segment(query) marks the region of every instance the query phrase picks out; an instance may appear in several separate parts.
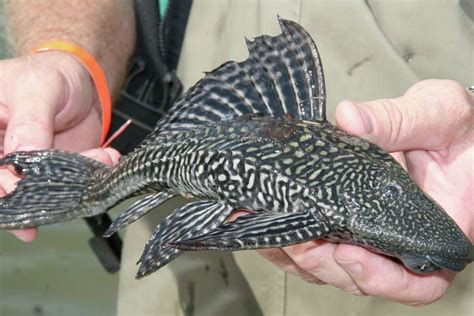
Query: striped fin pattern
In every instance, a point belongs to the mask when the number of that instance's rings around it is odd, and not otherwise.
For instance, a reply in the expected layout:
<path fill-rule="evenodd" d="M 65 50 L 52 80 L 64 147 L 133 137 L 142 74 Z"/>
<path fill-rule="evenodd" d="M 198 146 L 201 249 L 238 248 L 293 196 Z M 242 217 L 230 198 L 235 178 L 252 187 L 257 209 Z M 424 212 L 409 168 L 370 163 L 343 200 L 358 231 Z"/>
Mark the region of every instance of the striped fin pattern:
<path fill-rule="evenodd" d="M 326 121 L 325 110 L 325 85 L 323 71 L 320 58 L 315 44 L 307 32 L 295 22 L 279 19 L 282 34 L 273 37 L 267 36 L 261 36 L 252 41 L 246 41 L 250 54 L 248 59 L 242 62 L 227 62 L 215 70 L 209 73 L 177 101 L 163 120 L 159 123 L 157 128 L 160 132 L 186 128 L 233 119 L 242 115 L 258 113 L 264 116 L 282 117 L 288 115 L 296 119 Z"/>
<path fill-rule="evenodd" d="M 206 233 L 212 231 L 225 220 L 232 210 L 232 207 L 218 202 L 210 201 L 196 201 L 185 205 L 172 212 L 157 228 L 149 240 L 139 261 L 141 265 L 135 278 L 140 278 L 152 273 L 168 263 L 179 255 L 181 251 L 177 249 L 169 247 L 168 243 L 172 241 L 177 241 L 196 237 L 200 234 Z"/>
<path fill-rule="evenodd" d="M 116 232 L 126 226 L 134 222 L 143 216 L 152 209 L 160 205 L 166 201 L 175 196 L 166 192 L 158 192 L 160 193 L 153 194 L 141 199 L 136 202 L 115 219 L 115 221 L 111 224 L 103 235 L 105 237 L 109 237 Z"/>
<path fill-rule="evenodd" d="M 282 247 L 298 243 L 316 239 L 328 234 L 330 230 L 324 222 L 315 218 L 311 212 L 296 212 L 292 213 L 278 213 L 250 214 L 242 216 L 230 223 L 223 224 L 208 234 L 194 238 L 170 243 L 170 245 L 181 250 L 221 250 L 232 251 L 256 249 Z"/>
<path fill-rule="evenodd" d="M 0 229 L 17 229 L 67 221 L 79 217 L 90 216 L 80 206 L 85 191 L 95 173 L 110 170 L 106 165 L 83 156 L 54 150 L 46 151 L 18 152 L 7 155 L 0 160 L 0 166 L 12 165 L 18 175 L 22 177 L 14 191 L 0 199 Z"/>

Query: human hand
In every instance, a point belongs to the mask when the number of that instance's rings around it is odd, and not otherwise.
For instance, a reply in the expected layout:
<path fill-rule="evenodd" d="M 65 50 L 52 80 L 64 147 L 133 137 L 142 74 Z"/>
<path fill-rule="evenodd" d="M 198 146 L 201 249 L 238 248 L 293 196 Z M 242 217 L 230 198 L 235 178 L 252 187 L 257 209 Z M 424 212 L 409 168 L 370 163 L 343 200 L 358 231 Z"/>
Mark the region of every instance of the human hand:
<path fill-rule="evenodd" d="M 52 148 L 78 152 L 99 146 L 101 131 L 101 111 L 94 85 L 85 67 L 73 56 L 63 52 L 51 51 L 0 61 L 0 151 L 2 155 L 21 150 L 34 150 Z M 13 190 L 18 179 L 4 168 L 0 173 L 0 195 Z M 31 241 L 35 239 L 37 232 L 36 228 L 12 231 L 17 237 L 25 241 Z M 116 153 L 94 151 L 86 154 L 103 158 L 107 161 L 115 159 Z"/>
<path fill-rule="evenodd" d="M 415 182 L 444 208 L 472 241 L 474 237 L 474 186 L 474 97 L 463 87 L 454 81 L 426 80 L 413 85 L 401 98 L 363 102 L 342 101 L 337 107 L 336 118 L 338 125 L 349 133 L 360 136 L 376 144 L 393 155 L 407 170 Z M 445 270 L 426 275 L 420 275 L 409 271 L 401 264 L 389 258 L 369 251 L 360 247 L 317 240 L 279 249 L 268 249 L 258 251 L 265 257 L 284 270 L 300 277 L 309 282 L 321 284 L 330 284 L 356 295 L 373 295 L 410 305 L 421 306 L 435 301 L 442 296 L 453 279 L 455 274 Z"/>

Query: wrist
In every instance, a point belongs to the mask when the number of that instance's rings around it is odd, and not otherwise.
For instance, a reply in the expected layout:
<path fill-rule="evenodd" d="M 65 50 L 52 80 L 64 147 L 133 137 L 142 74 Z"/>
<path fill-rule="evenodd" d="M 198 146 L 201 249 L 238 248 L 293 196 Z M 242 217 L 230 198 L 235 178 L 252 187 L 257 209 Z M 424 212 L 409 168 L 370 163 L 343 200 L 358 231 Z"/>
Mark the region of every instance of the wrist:
<path fill-rule="evenodd" d="M 107 75 L 107 80 L 112 94 L 118 93 L 126 72 L 128 59 L 134 50 L 135 28 L 133 1 L 129 0 L 121 1 L 110 0 L 92 1 L 83 1 L 37 0 L 35 1 L 8 1 L 5 7 L 8 19 L 8 29 L 12 47 L 18 56 L 28 55 L 41 44 L 51 40 L 61 40 L 74 42 L 92 55 L 99 63 Z"/>
<path fill-rule="evenodd" d="M 56 51 L 65 52 L 69 54 L 80 63 L 90 76 L 93 82 L 95 94 L 100 102 L 101 108 L 102 126 L 101 143 L 105 143 L 105 138 L 110 127 L 112 111 L 111 104 L 111 99 L 106 76 L 101 66 L 94 57 L 94 56 L 81 47 L 74 43 L 66 41 L 54 40 L 41 44 L 34 52 L 38 53 Z M 71 100 L 76 100 L 70 96 L 70 97 Z"/>

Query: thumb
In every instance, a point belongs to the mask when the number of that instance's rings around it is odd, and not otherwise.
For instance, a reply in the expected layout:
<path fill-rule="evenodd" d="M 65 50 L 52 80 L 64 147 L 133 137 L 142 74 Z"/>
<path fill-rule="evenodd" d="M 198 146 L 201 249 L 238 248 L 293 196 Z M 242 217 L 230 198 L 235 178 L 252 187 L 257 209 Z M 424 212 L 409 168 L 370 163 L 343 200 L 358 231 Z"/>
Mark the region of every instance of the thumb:
<path fill-rule="evenodd" d="M 64 99 L 64 95 L 62 89 L 63 85 L 58 77 L 55 82 L 51 82 L 51 77 L 44 81 L 40 76 L 34 75 L 19 81 L 11 87 L 6 101 L 9 111 L 9 116 L 4 141 L 4 146 L 5 154 L 15 151 L 22 150 L 30 150 L 50 148 L 53 144 L 54 120 L 58 107 Z"/>
<path fill-rule="evenodd" d="M 390 258 L 381 255 L 375 254 L 366 249 L 352 245 L 339 244 L 334 252 L 335 261 L 350 275 L 353 280 L 362 291 L 368 294 L 382 297 L 405 304 L 416 306 L 422 306 L 432 302 L 440 298 L 447 289 L 450 283 L 454 277 L 454 273 L 449 271 L 439 271 L 423 276 L 410 272 L 401 265 Z"/>
<path fill-rule="evenodd" d="M 396 99 L 385 99 L 366 102 L 342 101 L 338 106 L 336 110 L 336 119 L 337 123 L 341 128 L 350 133 L 361 137 L 379 146 L 388 151 L 398 151 L 407 148 L 401 148 L 415 146 L 418 141 L 416 137 L 421 135 L 413 130 L 411 123 L 416 113 L 406 113 L 410 109 L 399 105 L 404 103 L 402 98 Z M 407 141 L 411 142 L 408 145 Z"/>
<path fill-rule="evenodd" d="M 336 121 L 341 128 L 352 134 L 362 137 L 388 151 L 395 151 L 419 149 L 430 150 L 438 150 L 446 148 L 461 136 L 465 131 L 467 120 L 472 120 L 472 110 L 469 101 L 469 96 L 463 87 L 453 81 L 427 80 L 419 83 L 410 88 L 404 96 L 392 99 L 383 99 L 367 102 L 341 101 L 336 110 Z"/>

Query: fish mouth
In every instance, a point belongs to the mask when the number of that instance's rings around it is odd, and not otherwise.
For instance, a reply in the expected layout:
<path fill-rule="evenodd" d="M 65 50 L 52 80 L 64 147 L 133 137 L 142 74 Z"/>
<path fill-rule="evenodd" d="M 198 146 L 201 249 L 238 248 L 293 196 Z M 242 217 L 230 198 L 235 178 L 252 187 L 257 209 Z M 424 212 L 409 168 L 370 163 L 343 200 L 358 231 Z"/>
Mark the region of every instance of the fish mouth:
<path fill-rule="evenodd" d="M 461 271 L 464 269 L 468 262 L 463 260 L 455 260 L 439 256 L 427 256 L 427 259 L 433 264 L 438 266 L 438 267 L 446 269 L 457 272 Z"/>
<path fill-rule="evenodd" d="M 401 257 L 400 258 L 400 259 L 407 268 L 412 271 L 416 273 L 423 274 L 430 273 L 434 271 L 439 270 L 441 267 L 429 259 L 430 256 L 423 256 L 425 257 L 414 255 L 405 255 Z"/>
<path fill-rule="evenodd" d="M 468 262 L 464 260 L 458 260 L 435 255 L 418 256 L 416 255 L 403 255 L 400 259 L 407 268 L 412 271 L 416 273 L 423 274 L 430 273 L 440 269 L 446 269 L 457 272 L 461 271 L 464 269 Z"/>

